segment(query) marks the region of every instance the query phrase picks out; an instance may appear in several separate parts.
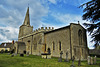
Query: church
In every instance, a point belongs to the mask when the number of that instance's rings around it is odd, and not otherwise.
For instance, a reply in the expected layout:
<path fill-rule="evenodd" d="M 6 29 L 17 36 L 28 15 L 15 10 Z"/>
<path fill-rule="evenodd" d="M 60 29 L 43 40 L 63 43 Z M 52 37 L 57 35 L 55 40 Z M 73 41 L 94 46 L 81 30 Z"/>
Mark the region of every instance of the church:
<path fill-rule="evenodd" d="M 16 51 L 17 53 L 21 53 L 17 51 L 20 50 L 18 51 L 22 50 L 24 50 L 22 51 L 27 50 L 25 51 L 30 53 L 28 54 L 37 55 L 41 55 L 42 53 L 46 53 L 48 50 L 49 49 L 51 53 L 51 56 L 54 57 L 60 57 L 60 52 L 62 51 L 63 53 L 62 58 L 66 58 L 66 53 L 68 53 L 68 59 L 72 59 L 73 55 L 75 58 L 75 59 L 79 59 L 79 57 L 82 61 L 83 60 L 87 59 L 88 54 L 87 39 L 86 33 L 86 29 L 82 27 L 78 22 L 78 24 L 74 23 L 70 23 L 70 25 L 56 29 L 53 28 L 55 27 L 44 27 L 46 28 L 42 27 L 37 29 L 33 31 L 33 26 L 30 25 L 29 9 L 29 8 L 28 6 L 25 18 L 23 24 L 20 26 L 19 31 L 18 39 L 18 43 L 20 42 L 26 45 L 23 46 L 23 48 L 20 48 L 20 49 L 16 47 L 17 50 Z M 22 47 L 21 44 L 19 47 Z"/>

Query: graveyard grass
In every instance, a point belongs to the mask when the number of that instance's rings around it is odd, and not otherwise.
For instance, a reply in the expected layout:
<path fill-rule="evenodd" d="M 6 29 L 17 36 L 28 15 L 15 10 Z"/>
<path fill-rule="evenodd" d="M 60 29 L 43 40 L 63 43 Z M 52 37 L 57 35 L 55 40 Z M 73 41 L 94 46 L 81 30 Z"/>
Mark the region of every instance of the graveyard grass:
<path fill-rule="evenodd" d="M 69 64 L 69 62 L 64 62 L 64 58 L 62 62 L 58 62 L 58 58 L 54 58 L 54 57 L 50 59 L 44 59 L 40 57 L 42 56 L 38 56 L 30 55 L 27 57 L 25 54 L 24 57 L 20 57 L 19 55 L 12 57 L 11 56 L 11 55 L 4 54 L 0 54 L 0 67 L 70 67 L 71 63 L 72 64 L 71 60 Z M 83 61 L 82 63 L 81 61 L 81 66 L 79 67 L 99 67 L 100 61 L 99 62 L 98 60 L 96 65 L 89 65 L 88 66 L 87 61 Z M 75 67 L 78 67 L 78 63 L 76 60 L 75 63 L 74 61 Z M 99 60 L 100 60 L 100 58 L 96 58 Z"/>

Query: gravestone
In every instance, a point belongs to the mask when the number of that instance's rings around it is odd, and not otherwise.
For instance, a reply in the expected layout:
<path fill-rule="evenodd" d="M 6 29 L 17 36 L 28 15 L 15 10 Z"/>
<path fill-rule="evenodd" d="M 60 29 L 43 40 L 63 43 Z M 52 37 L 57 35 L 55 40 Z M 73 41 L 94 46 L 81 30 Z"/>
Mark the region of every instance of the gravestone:
<path fill-rule="evenodd" d="M 93 57 L 91 57 L 91 66 L 93 63 Z"/>
<path fill-rule="evenodd" d="M 99 62 L 99 67 L 100 67 L 100 63 Z"/>
<path fill-rule="evenodd" d="M 4 50 L 1 50 L 1 54 L 5 53 L 4 52 Z"/>
<path fill-rule="evenodd" d="M 14 56 L 17 56 L 17 53 L 14 53 Z"/>
<path fill-rule="evenodd" d="M 97 57 L 95 55 L 94 59 L 94 63 L 95 65 L 97 60 L 96 59 Z"/>
<path fill-rule="evenodd" d="M 88 65 L 92 64 L 91 63 L 91 59 L 89 55 L 87 61 L 88 61 Z"/>
<path fill-rule="evenodd" d="M 10 53 L 13 54 L 14 53 L 14 49 L 12 49 Z"/>
<path fill-rule="evenodd" d="M 94 58 L 94 64 L 96 64 L 96 55 Z"/>
<path fill-rule="evenodd" d="M 68 52 L 66 52 L 66 59 L 63 61 L 68 62 L 69 61 L 68 58 Z"/>
<path fill-rule="evenodd" d="M 23 53 L 26 54 L 26 51 L 24 49 Z"/>
<path fill-rule="evenodd" d="M 78 66 L 81 66 L 81 60 L 79 58 L 78 62 Z"/>
<path fill-rule="evenodd" d="M 26 56 L 29 56 L 29 52 L 28 53 L 27 51 Z"/>
<path fill-rule="evenodd" d="M 58 62 L 62 62 L 62 56 L 63 52 L 61 50 L 60 55 L 60 59 L 59 57 Z"/>
<path fill-rule="evenodd" d="M 72 61 L 72 65 L 69 67 L 75 67 L 74 63 L 75 57 L 73 55 Z"/>
<path fill-rule="evenodd" d="M 7 54 L 10 55 L 10 53 Z"/>
<path fill-rule="evenodd" d="M 14 52 L 12 55 L 11 53 L 11 57 L 14 57 Z"/>
<path fill-rule="evenodd" d="M 24 54 L 20 54 L 21 57 L 24 57 Z"/>

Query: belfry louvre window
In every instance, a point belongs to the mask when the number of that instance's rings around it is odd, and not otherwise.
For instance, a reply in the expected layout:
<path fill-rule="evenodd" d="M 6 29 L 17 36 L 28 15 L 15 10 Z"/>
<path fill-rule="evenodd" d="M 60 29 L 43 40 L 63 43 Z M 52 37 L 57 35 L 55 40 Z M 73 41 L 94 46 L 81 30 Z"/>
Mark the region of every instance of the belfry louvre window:
<path fill-rule="evenodd" d="M 55 50 L 55 43 L 53 41 L 53 50 Z"/>
<path fill-rule="evenodd" d="M 59 49 L 61 52 L 61 41 L 59 41 Z"/>

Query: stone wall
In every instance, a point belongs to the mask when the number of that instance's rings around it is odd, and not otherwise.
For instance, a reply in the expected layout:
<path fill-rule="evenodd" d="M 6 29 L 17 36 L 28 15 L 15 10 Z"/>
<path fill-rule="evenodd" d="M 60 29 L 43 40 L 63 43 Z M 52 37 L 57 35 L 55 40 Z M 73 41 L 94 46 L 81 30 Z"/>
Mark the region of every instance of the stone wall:
<path fill-rule="evenodd" d="M 63 51 L 63 53 L 62 57 L 65 58 L 66 58 L 66 52 L 68 52 L 68 59 L 72 59 L 72 56 L 75 56 L 75 59 L 80 59 L 78 58 L 85 59 L 86 59 L 88 55 L 87 43 L 86 30 L 79 24 L 71 24 L 68 26 L 64 27 L 54 30 L 52 26 L 52 28 L 48 27 L 50 28 L 45 27 L 45 29 L 42 27 L 37 29 L 30 33 L 23 36 L 21 36 L 18 38 L 18 42 L 19 41 L 25 42 L 26 46 L 26 51 L 30 52 L 28 53 L 30 54 L 37 55 L 41 55 L 41 53 L 44 53 L 48 51 L 48 49 L 49 47 L 51 51 L 51 55 L 55 57 L 59 57 L 60 56 L 60 52 Z M 79 32 L 81 29 L 81 40 L 79 37 Z M 59 43 L 60 45 L 61 43 L 61 51 L 60 48 Z M 53 48 L 54 46 L 55 44 L 55 48 Z"/>
<path fill-rule="evenodd" d="M 15 49 L 15 53 L 19 53 L 20 54 L 24 52 L 22 51 L 26 51 L 26 46 L 24 42 L 16 42 L 14 43 Z"/>
<path fill-rule="evenodd" d="M 18 45 L 18 52 L 19 54 L 24 52 L 26 49 L 26 45 Z"/>
<path fill-rule="evenodd" d="M 100 49 L 90 49 L 89 52 L 89 54 L 100 55 Z"/>
<path fill-rule="evenodd" d="M 60 53 L 60 51 L 63 51 L 63 53 L 62 57 L 65 58 L 66 56 L 66 52 L 68 52 L 68 58 L 71 59 L 72 59 L 72 58 L 74 55 L 76 60 L 78 60 L 80 58 L 82 60 L 87 59 L 88 53 L 87 43 L 86 30 L 79 24 L 72 24 L 74 23 L 70 24 L 70 26 L 65 27 L 49 32 L 45 33 L 45 38 L 46 52 L 49 47 L 51 51 L 51 55 L 55 57 L 59 57 Z M 61 50 L 59 50 L 59 42 L 61 42 Z M 55 50 L 53 50 L 53 44 L 55 44 Z M 79 31 L 81 30 L 81 35 Z"/>
<path fill-rule="evenodd" d="M 33 26 L 22 25 L 21 27 L 20 25 L 19 36 L 17 37 L 21 37 L 24 36 L 33 32 Z"/>
<path fill-rule="evenodd" d="M 86 30 L 79 24 L 72 24 L 70 25 L 71 37 L 71 42 L 72 48 L 71 46 L 72 50 L 72 56 L 75 56 L 76 60 L 77 59 L 81 58 L 81 61 L 83 59 L 87 59 L 88 53 L 87 43 Z M 81 37 L 80 39 L 80 35 L 81 33 Z M 81 31 L 81 32 L 80 33 L 80 31 Z"/>
<path fill-rule="evenodd" d="M 30 54 L 37 55 L 41 55 L 42 52 L 43 54 L 43 50 L 42 50 L 44 42 L 44 32 L 51 31 L 55 28 L 51 27 L 53 28 L 49 27 L 48 29 L 46 26 L 44 30 L 44 27 L 40 27 L 42 28 L 39 28 L 35 30 L 31 33 L 21 37 L 19 37 L 18 41 L 20 41 L 25 42 L 26 46 L 26 51 L 30 52 L 28 53 Z"/>
<path fill-rule="evenodd" d="M 62 28 L 49 32 L 45 33 L 45 38 L 46 50 L 46 52 L 49 47 L 51 51 L 51 55 L 55 57 L 60 57 L 60 52 L 63 51 L 63 53 L 62 57 L 65 58 L 66 56 L 66 52 L 68 52 L 68 58 L 70 59 L 71 58 L 70 49 L 70 33 L 69 26 L 67 27 Z M 59 45 L 61 41 L 61 50 L 59 50 L 60 46 Z M 55 48 L 53 48 L 53 47 L 53 42 L 55 46 Z"/>

